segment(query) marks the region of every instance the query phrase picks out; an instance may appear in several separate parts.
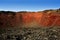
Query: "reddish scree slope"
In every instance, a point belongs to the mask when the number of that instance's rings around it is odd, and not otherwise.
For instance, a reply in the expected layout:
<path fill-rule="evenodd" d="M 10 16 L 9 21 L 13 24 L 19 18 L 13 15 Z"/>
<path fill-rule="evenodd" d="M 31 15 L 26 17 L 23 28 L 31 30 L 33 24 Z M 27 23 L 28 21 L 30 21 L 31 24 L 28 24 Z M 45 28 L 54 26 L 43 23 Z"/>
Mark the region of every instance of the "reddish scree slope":
<path fill-rule="evenodd" d="M 0 14 L 0 27 L 11 27 L 18 26 L 22 27 L 23 26 L 27 26 L 25 27 L 29 26 L 31 27 L 32 26 L 38 26 L 36 25 L 41 26 L 60 26 L 60 14 L 56 13 L 49 13 L 37 12 L 33 12 L 21 13 L 18 12 L 14 15 L 8 14 L 10 15 L 4 14 Z"/>

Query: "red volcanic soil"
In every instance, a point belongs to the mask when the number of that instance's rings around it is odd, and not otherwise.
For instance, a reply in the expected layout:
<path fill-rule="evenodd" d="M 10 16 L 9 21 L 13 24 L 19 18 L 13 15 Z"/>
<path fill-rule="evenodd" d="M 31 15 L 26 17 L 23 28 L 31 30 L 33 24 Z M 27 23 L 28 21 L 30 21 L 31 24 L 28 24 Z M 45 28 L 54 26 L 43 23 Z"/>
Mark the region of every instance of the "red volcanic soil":
<path fill-rule="evenodd" d="M 49 12 L 45 12 L 41 11 L 43 12 L 20 12 L 10 13 L 4 12 L 0 13 L 0 27 L 16 27 L 14 26 L 20 27 L 24 26 L 26 27 L 30 27 L 41 26 L 45 26 L 43 27 L 48 26 L 60 26 L 60 14 L 57 12 L 53 12 L 47 11 Z"/>

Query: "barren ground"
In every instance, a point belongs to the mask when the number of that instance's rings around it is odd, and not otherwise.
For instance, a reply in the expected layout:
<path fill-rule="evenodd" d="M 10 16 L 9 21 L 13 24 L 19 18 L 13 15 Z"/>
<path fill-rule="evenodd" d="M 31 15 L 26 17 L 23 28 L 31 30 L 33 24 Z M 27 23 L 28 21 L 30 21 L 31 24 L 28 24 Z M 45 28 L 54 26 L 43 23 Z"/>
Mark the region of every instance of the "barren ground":
<path fill-rule="evenodd" d="M 10 28 L 4 29 L 0 29 L 0 40 L 60 40 L 60 27 L 41 27 L 39 28 Z"/>

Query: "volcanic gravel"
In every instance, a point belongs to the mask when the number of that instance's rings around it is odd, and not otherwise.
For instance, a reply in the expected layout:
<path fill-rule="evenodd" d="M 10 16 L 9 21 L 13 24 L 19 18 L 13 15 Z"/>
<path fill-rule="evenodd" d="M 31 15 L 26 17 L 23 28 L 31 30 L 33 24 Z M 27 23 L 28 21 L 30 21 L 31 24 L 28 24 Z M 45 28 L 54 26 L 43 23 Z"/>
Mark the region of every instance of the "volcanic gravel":
<path fill-rule="evenodd" d="M 60 40 L 60 27 L 41 27 L 39 28 L 12 28 L 4 29 L 0 29 L 0 40 Z"/>

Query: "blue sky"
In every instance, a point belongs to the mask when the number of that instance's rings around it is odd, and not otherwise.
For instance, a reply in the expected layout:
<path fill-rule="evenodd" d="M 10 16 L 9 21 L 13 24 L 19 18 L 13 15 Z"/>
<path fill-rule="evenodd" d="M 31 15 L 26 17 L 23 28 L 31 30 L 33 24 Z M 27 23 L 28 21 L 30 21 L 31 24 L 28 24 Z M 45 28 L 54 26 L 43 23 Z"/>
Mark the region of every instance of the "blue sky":
<path fill-rule="evenodd" d="M 60 0 L 0 0 L 0 10 L 13 11 L 38 11 L 48 9 L 56 9 L 60 8 Z"/>

